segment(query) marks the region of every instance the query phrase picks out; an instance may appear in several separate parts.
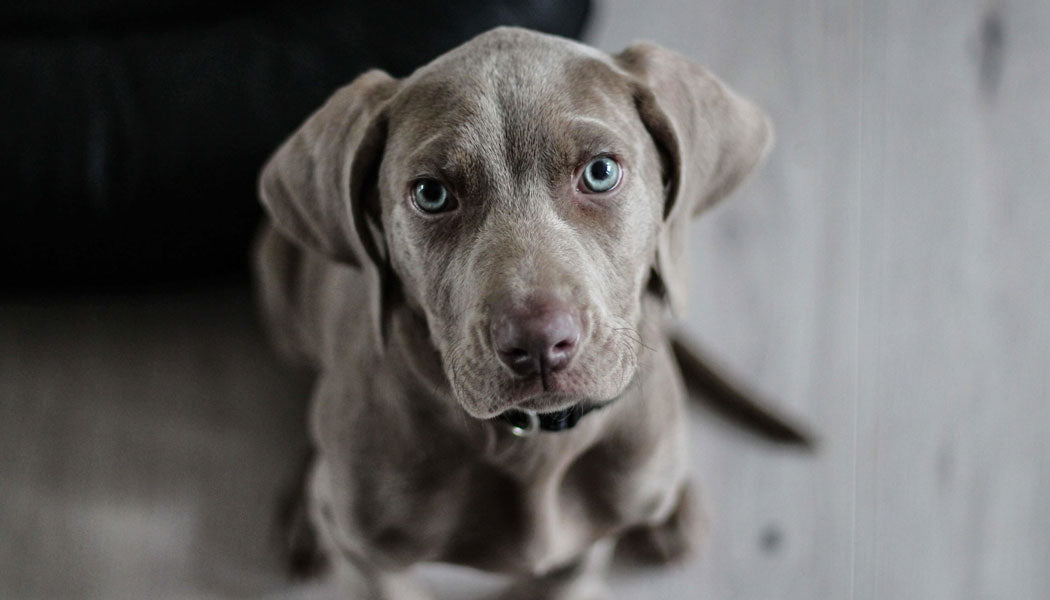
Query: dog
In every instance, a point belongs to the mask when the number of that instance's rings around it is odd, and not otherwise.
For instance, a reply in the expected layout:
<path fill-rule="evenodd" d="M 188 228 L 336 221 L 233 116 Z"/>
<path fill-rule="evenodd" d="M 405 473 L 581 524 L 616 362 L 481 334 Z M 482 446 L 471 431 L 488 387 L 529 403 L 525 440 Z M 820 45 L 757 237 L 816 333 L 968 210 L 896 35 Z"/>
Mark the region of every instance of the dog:
<path fill-rule="evenodd" d="M 311 407 L 311 434 L 316 450 L 305 485 L 305 509 L 324 556 L 335 566 L 350 598 L 407 600 L 429 597 L 408 571 L 417 562 L 448 562 L 505 574 L 514 580 L 500 598 L 590 600 L 608 597 L 602 579 L 615 546 L 669 561 L 693 548 L 701 523 L 687 469 L 686 392 L 665 327 L 666 315 L 682 312 L 687 288 L 687 230 L 690 220 L 729 195 L 765 156 L 773 137 L 767 114 L 705 70 L 670 50 L 644 42 L 613 56 L 570 40 L 516 28 L 497 28 L 455 48 L 401 80 L 373 69 L 338 91 L 274 153 L 260 175 L 259 192 L 269 220 L 260 237 L 256 265 L 261 305 L 274 340 L 283 353 L 317 371 Z"/>

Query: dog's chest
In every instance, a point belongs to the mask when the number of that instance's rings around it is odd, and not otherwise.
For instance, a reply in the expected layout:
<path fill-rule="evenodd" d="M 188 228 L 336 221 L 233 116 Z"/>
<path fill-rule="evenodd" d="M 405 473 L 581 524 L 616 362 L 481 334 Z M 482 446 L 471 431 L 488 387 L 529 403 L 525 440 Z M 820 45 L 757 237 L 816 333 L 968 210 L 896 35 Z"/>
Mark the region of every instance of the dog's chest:
<path fill-rule="evenodd" d="M 538 453 L 528 445 L 538 440 L 528 440 L 502 454 L 477 457 L 457 463 L 435 456 L 432 461 L 417 462 L 409 472 L 401 471 L 403 481 L 410 481 L 413 472 L 427 480 L 427 494 L 407 494 L 402 498 L 393 498 L 387 488 L 382 502 L 371 503 L 375 514 L 358 513 L 358 525 L 367 530 L 377 523 L 385 523 L 400 531 L 392 532 L 388 526 L 382 536 L 370 536 L 380 554 L 396 553 L 395 562 L 424 560 L 457 563 L 491 571 L 538 574 L 571 562 L 596 541 L 631 525 L 654 521 L 668 510 L 684 474 L 684 466 L 668 459 L 676 453 L 662 446 L 672 443 L 675 436 L 668 436 L 664 442 L 631 448 L 631 440 L 611 439 L 592 441 L 586 445 L 567 443 L 568 437 L 560 437 L 554 445 Z M 576 431 L 558 436 L 587 435 Z M 397 541 L 389 546 L 384 540 Z"/>
<path fill-rule="evenodd" d="M 599 444 L 532 477 L 514 473 L 513 465 L 479 466 L 473 475 L 471 488 L 465 498 L 457 535 L 448 552 L 447 560 L 491 570 L 542 573 L 569 563 L 596 541 L 624 527 L 651 520 L 670 501 L 678 483 L 670 472 L 655 476 L 644 469 L 647 457 L 641 455 L 625 456 L 609 444 Z"/>

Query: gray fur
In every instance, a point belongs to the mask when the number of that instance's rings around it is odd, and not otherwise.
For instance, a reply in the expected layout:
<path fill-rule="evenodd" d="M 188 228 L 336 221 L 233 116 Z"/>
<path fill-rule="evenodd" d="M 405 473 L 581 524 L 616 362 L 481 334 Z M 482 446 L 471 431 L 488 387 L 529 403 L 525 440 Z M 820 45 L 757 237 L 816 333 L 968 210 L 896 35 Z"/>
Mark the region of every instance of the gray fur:
<path fill-rule="evenodd" d="M 260 192 L 273 224 L 261 236 L 257 265 L 265 314 L 280 348 L 319 371 L 312 407 L 312 435 L 318 451 L 308 488 L 310 512 L 326 553 L 343 574 L 351 598 L 428 598 L 404 572 L 417 562 L 452 562 L 515 575 L 505 598 L 595 599 L 605 597 L 600 578 L 610 548 L 620 536 L 667 560 L 690 548 L 699 528 L 687 480 L 684 390 L 662 325 L 665 313 L 684 304 L 685 227 L 688 219 L 728 194 L 759 161 L 772 139 L 768 119 L 754 105 L 732 93 L 710 74 L 668 50 L 644 43 L 613 57 L 572 41 L 514 28 L 500 28 L 477 37 L 399 81 L 373 70 L 339 91 L 280 148 L 261 173 Z M 581 345 L 569 369 L 553 374 L 550 392 L 511 374 L 497 358 L 487 332 L 496 307 L 519 305 L 538 292 L 573 306 L 582 317 Z M 612 405 L 587 415 L 573 430 L 518 439 L 495 416 L 513 406 L 553 412 L 577 402 L 614 400 Z M 601 200 L 575 193 L 574 174 L 591 156 L 612 153 L 624 167 L 623 183 Z M 424 175 L 442 179 L 458 199 L 459 209 L 438 216 L 421 214 L 410 204 L 409 182 Z"/>

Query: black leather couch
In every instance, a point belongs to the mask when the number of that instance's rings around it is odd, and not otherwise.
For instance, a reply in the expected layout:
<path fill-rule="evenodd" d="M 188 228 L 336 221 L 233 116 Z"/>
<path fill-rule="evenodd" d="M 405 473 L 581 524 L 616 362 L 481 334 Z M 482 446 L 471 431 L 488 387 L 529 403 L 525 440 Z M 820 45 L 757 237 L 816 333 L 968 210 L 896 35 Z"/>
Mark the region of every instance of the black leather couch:
<path fill-rule="evenodd" d="M 500 24 L 514 24 L 572 37 L 580 36 L 589 11 L 589 0 L 467 0 L 459 2 L 411 2 L 388 0 L 269 2 L 182 0 L 41 0 L 0 4 L 0 281 L 5 289 L 66 288 L 85 285 L 152 284 L 234 276 L 246 272 L 248 248 L 260 214 L 255 194 L 255 178 L 268 153 L 335 89 L 369 67 L 379 67 L 400 76 L 476 34 Z"/>

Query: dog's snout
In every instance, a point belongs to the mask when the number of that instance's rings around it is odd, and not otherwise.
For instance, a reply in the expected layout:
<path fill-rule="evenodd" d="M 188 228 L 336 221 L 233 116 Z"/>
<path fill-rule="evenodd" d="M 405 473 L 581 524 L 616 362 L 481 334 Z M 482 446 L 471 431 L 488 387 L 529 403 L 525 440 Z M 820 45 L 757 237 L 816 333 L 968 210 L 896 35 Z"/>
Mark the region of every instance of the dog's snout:
<path fill-rule="evenodd" d="M 519 376 L 529 376 L 559 371 L 566 368 L 573 359 L 580 341 L 580 324 L 578 316 L 564 305 L 550 302 L 527 307 L 521 311 L 507 311 L 493 319 L 491 327 L 492 342 L 499 359 Z"/>

